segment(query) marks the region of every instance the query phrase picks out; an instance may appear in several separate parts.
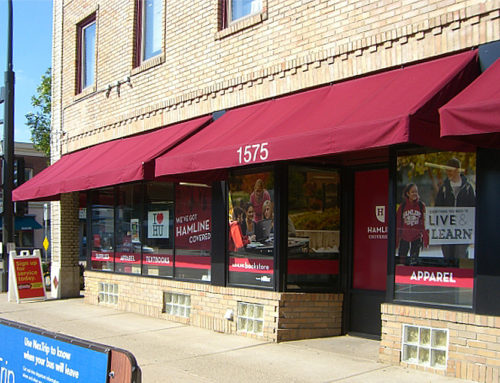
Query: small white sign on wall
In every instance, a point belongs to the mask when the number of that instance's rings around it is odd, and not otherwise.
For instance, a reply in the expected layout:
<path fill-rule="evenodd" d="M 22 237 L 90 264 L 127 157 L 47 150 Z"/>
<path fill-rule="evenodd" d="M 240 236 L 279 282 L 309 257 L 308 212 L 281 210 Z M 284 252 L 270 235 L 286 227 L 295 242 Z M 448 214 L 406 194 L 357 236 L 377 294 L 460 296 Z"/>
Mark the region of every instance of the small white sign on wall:
<path fill-rule="evenodd" d="M 148 211 L 148 238 L 169 238 L 169 213 L 168 209 L 163 211 Z"/>

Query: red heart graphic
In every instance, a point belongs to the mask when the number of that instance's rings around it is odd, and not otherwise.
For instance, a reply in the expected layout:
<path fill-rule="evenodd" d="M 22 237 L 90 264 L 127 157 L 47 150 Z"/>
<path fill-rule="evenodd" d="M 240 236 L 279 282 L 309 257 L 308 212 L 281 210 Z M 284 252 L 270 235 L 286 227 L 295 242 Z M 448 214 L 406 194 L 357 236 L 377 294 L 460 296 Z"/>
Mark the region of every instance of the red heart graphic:
<path fill-rule="evenodd" d="M 164 218 L 163 213 L 158 213 L 156 217 L 156 219 L 159 225 L 160 224 L 162 223 Z"/>

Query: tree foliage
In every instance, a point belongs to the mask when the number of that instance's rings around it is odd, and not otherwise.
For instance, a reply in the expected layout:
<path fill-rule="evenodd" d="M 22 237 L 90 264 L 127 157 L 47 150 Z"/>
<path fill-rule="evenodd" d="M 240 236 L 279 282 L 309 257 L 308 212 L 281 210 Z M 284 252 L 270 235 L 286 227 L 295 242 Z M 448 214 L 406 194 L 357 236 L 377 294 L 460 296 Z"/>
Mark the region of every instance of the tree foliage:
<path fill-rule="evenodd" d="M 31 132 L 31 139 L 35 148 L 46 154 L 49 159 L 50 157 L 50 142 L 51 120 L 51 68 L 48 68 L 44 75 L 41 78 L 41 82 L 37 88 L 36 93 L 31 99 L 31 103 L 35 111 L 27 114 L 26 113 L 27 124 Z"/>
<path fill-rule="evenodd" d="M 464 175 L 472 171 L 475 171 L 476 164 L 475 157 L 475 153 L 459 152 L 437 152 L 431 153 L 398 157 L 397 166 L 399 172 L 406 171 L 409 181 L 418 176 L 422 176 L 432 171 L 439 174 L 444 174 L 444 171 L 439 171 L 434 168 L 434 171 L 432 165 L 446 165 L 448 160 L 452 157 L 454 157 L 460 160 Z"/>

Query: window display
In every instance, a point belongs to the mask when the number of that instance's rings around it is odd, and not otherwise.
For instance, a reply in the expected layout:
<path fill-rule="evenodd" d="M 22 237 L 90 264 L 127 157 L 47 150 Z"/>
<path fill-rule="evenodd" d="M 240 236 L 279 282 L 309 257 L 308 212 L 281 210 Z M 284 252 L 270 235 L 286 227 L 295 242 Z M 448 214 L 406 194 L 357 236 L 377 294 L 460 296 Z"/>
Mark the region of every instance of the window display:
<path fill-rule="evenodd" d="M 93 194 L 93 203 L 90 208 L 91 212 L 92 245 L 91 250 L 91 269 L 95 270 L 114 271 L 114 188 L 108 188 L 97 191 Z"/>
<path fill-rule="evenodd" d="M 175 218 L 175 277 L 185 279 L 193 279 L 205 281 L 211 281 L 211 225 L 212 191 L 210 186 L 203 184 L 182 184 L 176 185 Z"/>
<path fill-rule="evenodd" d="M 141 243 L 139 234 L 139 223 L 142 213 L 142 184 L 131 185 L 121 186 L 117 188 L 117 201 L 115 209 L 115 229 L 116 241 L 115 264 L 115 271 L 124 273 L 141 274 Z"/>
<path fill-rule="evenodd" d="M 238 173 L 231 176 L 229 180 L 229 207 L 230 211 L 229 228 L 229 282 L 233 284 L 262 286 L 263 287 L 273 287 L 274 267 L 274 180 L 272 171 L 246 174 Z"/>
<path fill-rule="evenodd" d="M 288 214 L 287 289 L 292 290 L 315 290 L 319 289 L 336 290 L 339 278 L 340 212 L 340 177 L 338 171 L 324 170 L 305 167 L 289 167 L 288 202 Z"/>
<path fill-rule="evenodd" d="M 398 175 L 397 194 L 399 198 L 396 214 L 396 255 L 395 298 L 401 300 L 472 307 L 475 225 L 475 180 L 476 158 L 475 153 L 447 152 L 434 153 L 399 156 L 397 165 Z"/>
<path fill-rule="evenodd" d="M 145 216 L 146 220 L 143 223 L 143 232 L 145 236 L 143 251 L 143 267 L 142 271 L 143 275 L 173 277 L 173 246 L 174 198 L 173 183 L 166 183 L 156 182 L 146 184 L 146 199 L 145 208 L 146 212 Z"/>
<path fill-rule="evenodd" d="M 91 214 L 92 248 L 91 257 L 93 270 L 115 271 L 121 273 L 211 281 L 212 191 L 210 186 L 203 184 L 177 184 L 162 182 L 150 182 L 125 185 L 93 191 L 92 196 Z"/>

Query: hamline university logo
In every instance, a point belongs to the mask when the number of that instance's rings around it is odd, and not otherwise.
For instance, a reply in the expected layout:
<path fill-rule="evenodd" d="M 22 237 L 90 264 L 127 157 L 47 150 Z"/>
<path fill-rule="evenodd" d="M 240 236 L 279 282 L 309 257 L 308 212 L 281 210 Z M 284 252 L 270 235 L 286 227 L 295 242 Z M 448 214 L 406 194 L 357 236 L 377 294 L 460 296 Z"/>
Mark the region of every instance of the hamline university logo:
<path fill-rule="evenodd" d="M 378 221 L 382 223 L 385 223 L 386 219 L 386 206 L 382 205 L 383 206 L 375 206 L 375 214 Z"/>

